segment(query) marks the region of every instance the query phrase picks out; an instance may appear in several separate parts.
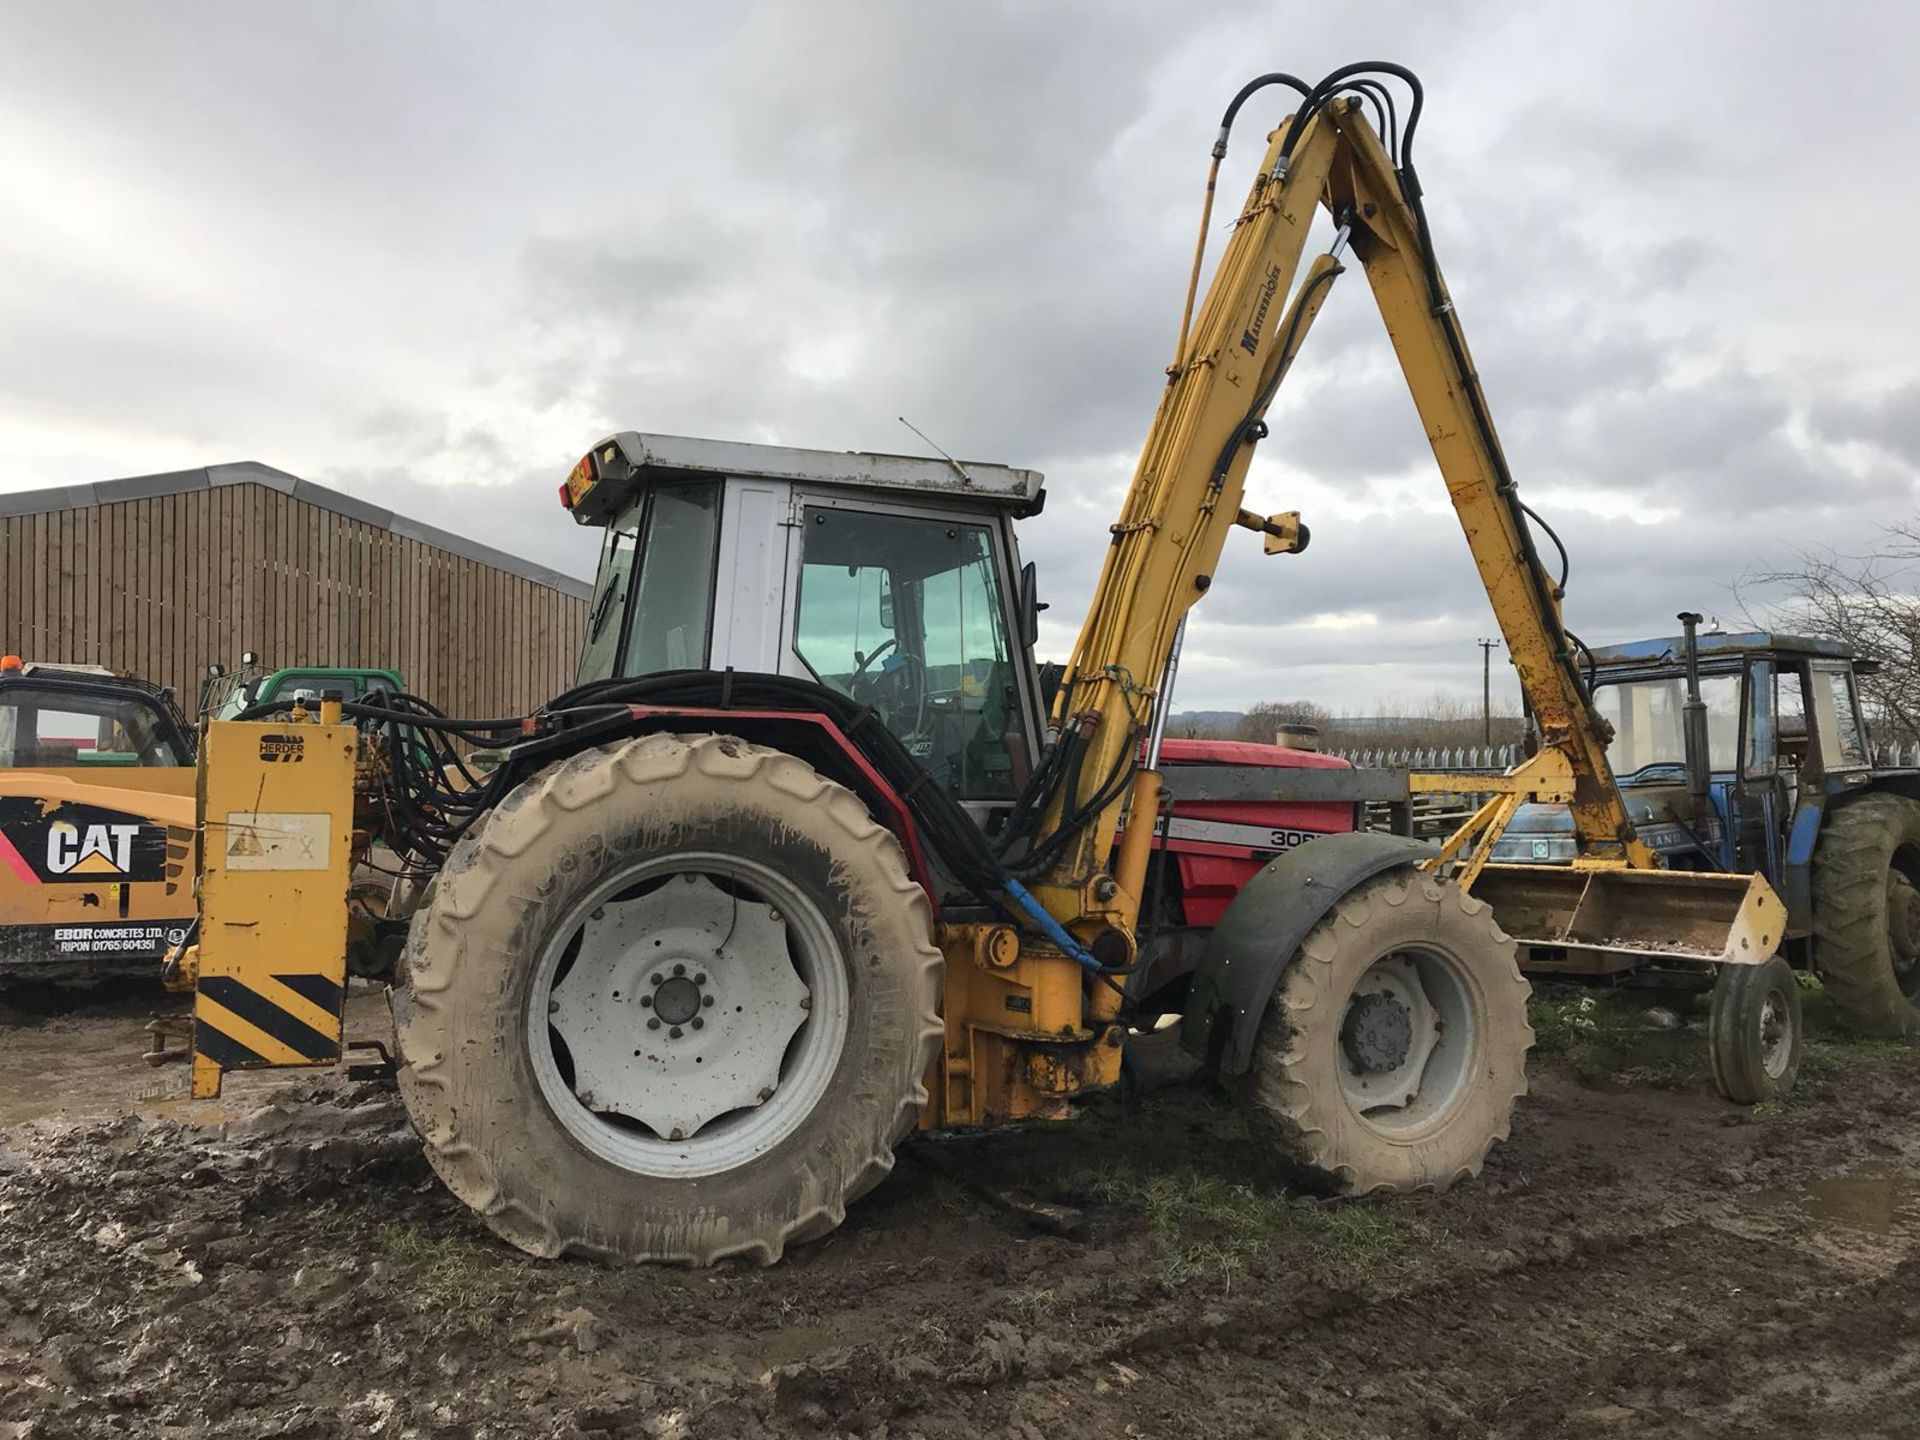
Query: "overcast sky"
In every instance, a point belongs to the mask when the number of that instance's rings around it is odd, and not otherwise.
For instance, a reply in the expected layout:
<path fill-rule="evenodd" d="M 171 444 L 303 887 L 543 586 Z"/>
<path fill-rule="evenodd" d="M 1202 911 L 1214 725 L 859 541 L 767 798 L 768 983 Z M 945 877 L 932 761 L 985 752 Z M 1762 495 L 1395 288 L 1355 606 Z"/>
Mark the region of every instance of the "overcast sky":
<path fill-rule="evenodd" d="M 8 4 L 0 22 L 0 490 L 256 459 L 584 575 L 598 532 L 576 531 L 552 498 L 570 463 L 602 434 L 628 428 L 847 449 L 922 450 L 898 414 L 961 456 L 1044 469 L 1052 504 L 1023 536 L 1052 607 L 1042 653 L 1064 653 L 1164 378 L 1212 135 L 1225 100 L 1245 77 L 1279 67 L 1311 79 L 1352 58 L 1394 58 L 1421 72 L 1429 100 L 1417 151 L 1439 252 L 1522 490 L 1574 551 L 1568 622 L 1592 643 L 1670 631 L 1681 607 L 1730 614 L 1740 573 L 1812 544 L 1855 550 L 1916 507 L 1920 441 L 1920 282 L 1904 251 L 1919 209 L 1909 161 L 1920 148 L 1920 10 L 1894 5 L 796 4 Z M 1315 542 L 1304 557 L 1269 559 L 1240 531 L 1193 626 L 1177 703 L 1188 709 L 1297 698 L 1362 710 L 1479 689 L 1476 640 L 1493 622 L 1358 270 L 1338 286 L 1284 393 L 1251 480 L 1250 505 L 1306 511 Z M 1232 212 L 1278 109 L 1242 120 L 1223 193 Z"/>

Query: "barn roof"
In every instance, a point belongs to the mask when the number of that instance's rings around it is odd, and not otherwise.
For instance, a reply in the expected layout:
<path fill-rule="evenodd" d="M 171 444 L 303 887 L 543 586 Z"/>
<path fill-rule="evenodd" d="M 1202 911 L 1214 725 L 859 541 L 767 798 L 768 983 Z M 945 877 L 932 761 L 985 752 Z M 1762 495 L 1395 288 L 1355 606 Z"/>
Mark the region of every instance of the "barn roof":
<path fill-rule="evenodd" d="M 582 599 L 591 598 L 592 585 L 577 578 L 427 524 L 255 461 L 215 465 L 175 472 L 0 494 L 0 516 L 46 513 L 188 493 L 231 485 L 256 484 L 280 491 L 299 501 L 525 578 Z"/>

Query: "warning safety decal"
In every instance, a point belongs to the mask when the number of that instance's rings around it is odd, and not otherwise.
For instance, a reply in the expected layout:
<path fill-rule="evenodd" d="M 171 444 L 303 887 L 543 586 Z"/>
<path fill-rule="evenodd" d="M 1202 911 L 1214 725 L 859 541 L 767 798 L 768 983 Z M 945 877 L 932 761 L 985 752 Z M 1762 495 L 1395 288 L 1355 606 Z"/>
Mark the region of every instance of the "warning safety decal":
<path fill-rule="evenodd" d="M 328 813 L 229 812 L 226 817 L 223 853 L 227 870 L 289 871 L 328 869 L 332 819 Z"/>

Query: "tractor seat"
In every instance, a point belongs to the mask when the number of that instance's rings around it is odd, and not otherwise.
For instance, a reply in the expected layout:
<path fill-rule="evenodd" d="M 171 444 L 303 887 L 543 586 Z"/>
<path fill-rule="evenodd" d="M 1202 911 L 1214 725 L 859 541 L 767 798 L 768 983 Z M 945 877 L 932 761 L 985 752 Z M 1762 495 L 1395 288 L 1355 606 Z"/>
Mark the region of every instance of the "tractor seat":
<path fill-rule="evenodd" d="M 1809 734 L 1805 716 L 1783 716 L 1779 719 L 1777 746 L 1781 760 L 1794 768 L 1803 768 L 1809 752 Z"/>

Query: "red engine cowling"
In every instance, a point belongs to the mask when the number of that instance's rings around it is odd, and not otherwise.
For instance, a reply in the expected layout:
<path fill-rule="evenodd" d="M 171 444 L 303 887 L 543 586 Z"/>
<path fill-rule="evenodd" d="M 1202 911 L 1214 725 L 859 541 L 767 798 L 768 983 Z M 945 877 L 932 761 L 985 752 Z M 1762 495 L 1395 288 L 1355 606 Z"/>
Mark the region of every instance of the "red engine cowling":
<path fill-rule="evenodd" d="M 1276 855 L 1323 834 L 1350 832 L 1356 828 L 1356 806 L 1349 803 L 1196 801 L 1175 799 L 1167 824 L 1165 847 L 1177 863 L 1184 922 L 1191 927 L 1212 928 L 1243 885 Z M 1183 765 L 1308 769 L 1352 769 L 1347 760 L 1324 754 L 1250 742 L 1167 738 L 1162 744 L 1161 769 L 1170 772 Z"/>

